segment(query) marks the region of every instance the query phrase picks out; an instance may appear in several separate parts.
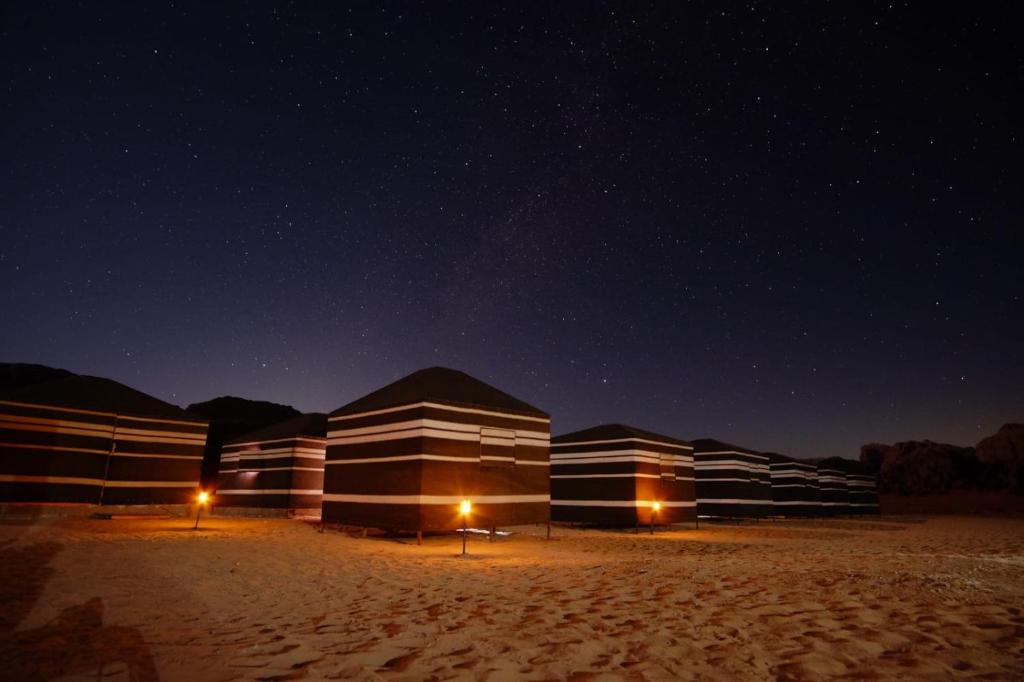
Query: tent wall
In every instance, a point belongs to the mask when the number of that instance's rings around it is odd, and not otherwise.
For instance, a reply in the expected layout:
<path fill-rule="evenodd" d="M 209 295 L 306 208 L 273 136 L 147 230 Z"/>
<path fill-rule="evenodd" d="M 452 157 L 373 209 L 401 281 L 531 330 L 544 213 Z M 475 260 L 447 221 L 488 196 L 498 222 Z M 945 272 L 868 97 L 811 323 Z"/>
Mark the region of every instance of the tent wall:
<path fill-rule="evenodd" d="M 216 506 L 225 507 L 295 509 L 320 509 L 322 501 L 326 439 L 307 436 L 295 437 L 251 442 L 226 444 L 222 450 L 219 486 L 216 495 Z"/>
<path fill-rule="evenodd" d="M 817 474 L 822 513 L 826 515 L 845 515 L 849 513 L 849 498 L 846 473 L 842 470 L 830 465 L 818 465 Z"/>
<path fill-rule="evenodd" d="M 787 458 L 772 458 L 770 465 L 773 514 L 784 516 L 815 516 L 821 514 L 817 482 L 817 470 L 815 465 L 797 461 Z"/>
<path fill-rule="evenodd" d="M 98 504 L 111 447 L 115 416 L 111 414 L 3 401 L 0 405 L 0 502 L 39 502 Z"/>
<path fill-rule="evenodd" d="M 653 501 L 660 501 L 661 509 L 655 520 L 659 523 L 673 523 L 696 520 L 696 512 L 692 447 L 640 438 L 623 438 L 601 441 L 552 442 L 551 462 L 552 520 L 620 525 L 646 524 L 651 522 Z"/>
<path fill-rule="evenodd" d="M 772 509 L 769 465 L 767 456 L 759 454 L 729 450 L 698 452 L 694 453 L 694 462 L 696 482 L 697 513 L 703 516 L 738 517 L 759 517 L 769 515 Z"/>
<path fill-rule="evenodd" d="M 207 425 L 201 422 L 146 418 L 118 415 L 114 432 L 114 445 L 101 498 L 101 504 L 116 505 L 167 504 L 186 504 L 192 501 L 200 478 Z"/>
<path fill-rule="evenodd" d="M 470 499 L 474 508 L 468 523 L 479 527 L 546 522 L 550 511 L 549 463 L 550 419 L 495 410 L 421 402 L 414 404 L 329 417 L 324 483 L 323 518 L 329 522 L 407 530 L 444 530 L 463 525 L 457 510 L 462 499 Z"/>
<path fill-rule="evenodd" d="M 73 408 L 0 401 L 0 500 L 7 502 L 33 502 L 103 504 L 183 504 L 189 502 L 198 484 L 207 425 L 200 422 L 135 417 Z"/>
<path fill-rule="evenodd" d="M 851 460 L 849 464 L 845 467 L 847 479 L 849 511 L 852 514 L 879 514 L 880 512 L 875 476 L 868 473 L 863 464 Z"/>

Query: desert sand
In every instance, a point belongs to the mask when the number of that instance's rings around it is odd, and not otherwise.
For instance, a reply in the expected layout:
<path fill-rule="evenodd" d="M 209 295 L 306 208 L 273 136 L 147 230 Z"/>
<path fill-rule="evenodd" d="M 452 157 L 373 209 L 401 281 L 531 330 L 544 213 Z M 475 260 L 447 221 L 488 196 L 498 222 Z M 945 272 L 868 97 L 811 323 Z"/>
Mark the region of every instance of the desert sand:
<path fill-rule="evenodd" d="M 904 518 L 861 520 L 773 521 L 744 525 L 720 524 L 648 534 L 555 527 L 553 541 L 545 541 L 543 527 L 529 527 L 496 542 L 472 536 L 469 559 L 458 558 L 458 536 L 428 537 L 421 547 L 411 538 L 358 537 L 294 520 L 206 518 L 195 533 L 189 519 L 94 520 L 80 517 L 0 523 L 0 677 L 7 679 L 171 680 L 398 679 L 804 679 L 838 676 L 878 678 L 1022 677 L 1024 668 L 1024 519 Z"/>

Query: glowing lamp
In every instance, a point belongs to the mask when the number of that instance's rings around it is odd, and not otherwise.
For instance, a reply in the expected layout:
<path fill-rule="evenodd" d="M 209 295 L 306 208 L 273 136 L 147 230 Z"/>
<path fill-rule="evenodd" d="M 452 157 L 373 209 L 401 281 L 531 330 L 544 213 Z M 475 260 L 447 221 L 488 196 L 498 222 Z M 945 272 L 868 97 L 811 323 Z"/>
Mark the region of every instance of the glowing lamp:
<path fill-rule="evenodd" d="M 200 515 L 201 509 L 209 502 L 209 493 L 205 491 L 201 490 L 197 496 L 196 514 L 195 523 L 192 530 L 197 530 L 199 525 Z"/>
<path fill-rule="evenodd" d="M 659 512 L 661 509 L 661 503 L 657 501 L 653 502 L 652 508 L 654 512 Z"/>
<path fill-rule="evenodd" d="M 466 556 L 466 545 L 468 532 L 467 525 L 467 520 L 472 508 L 471 500 L 467 499 L 463 499 L 461 502 L 459 507 L 460 513 L 463 519 L 462 550 L 462 555 Z"/>

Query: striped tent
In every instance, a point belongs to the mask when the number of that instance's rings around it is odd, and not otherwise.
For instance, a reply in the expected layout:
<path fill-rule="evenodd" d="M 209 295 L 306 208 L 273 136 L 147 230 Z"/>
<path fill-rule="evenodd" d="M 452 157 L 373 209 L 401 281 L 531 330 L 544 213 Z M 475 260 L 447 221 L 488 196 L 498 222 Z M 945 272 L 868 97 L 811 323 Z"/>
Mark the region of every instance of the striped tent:
<path fill-rule="evenodd" d="M 252 508 L 320 511 L 322 502 L 327 415 L 314 413 L 299 416 L 228 441 L 223 447 L 220 464 L 220 476 L 216 499 L 217 507 Z"/>
<path fill-rule="evenodd" d="M 697 506 L 697 513 L 701 516 L 732 517 L 763 517 L 772 513 L 769 460 L 767 456 L 754 450 L 712 439 L 693 440 Z"/>
<path fill-rule="evenodd" d="M 773 514 L 777 516 L 812 516 L 821 515 L 816 466 L 776 453 L 766 453 L 769 458 Z"/>
<path fill-rule="evenodd" d="M 849 497 L 847 476 L 841 458 L 834 457 L 817 462 L 817 473 L 821 506 L 823 515 L 838 516 L 849 514 Z"/>
<path fill-rule="evenodd" d="M 342 407 L 329 414 L 323 501 L 323 521 L 400 530 L 442 530 L 460 527 L 459 504 L 466 498 L 473 504 L 469 524 L 481 527 L 549 521 L 550 505 L 549 480 L 550 418 L 546 413 L 464 373 L 446 368 L 423 369 Z"/>
<path fill-rule="evenodd" d="M 607 424 L 555 437 L 551 442 L 551 470 L 552 520 L 634 525 L 656 522 L 666 524 L 696 520 L 692 445 L 683 441 L 621 424 Z M 655 514 L 652 509 L 656 501 L 661 509 Z"/>
<path fill-rule="evenodd" d="M 875 476 L 869 473 L 863 463 L 854 460 L 842 459 L 835 463 L 842 468 L 846 475 L 848 498 L 848 513 L 860 515 L 866 514 L 875 515 L 880 513 L 879 502 Z"/>
<path fill-rule="evenodd" d="M 151 504 L 182 504 L 190 502 L 198 486 L 207 425 L 177 407 L 109 379 L 87 376 L 73 376 L 6 392 L 0 396 L 0 502 L 33 502 L 120 505 Z"/>

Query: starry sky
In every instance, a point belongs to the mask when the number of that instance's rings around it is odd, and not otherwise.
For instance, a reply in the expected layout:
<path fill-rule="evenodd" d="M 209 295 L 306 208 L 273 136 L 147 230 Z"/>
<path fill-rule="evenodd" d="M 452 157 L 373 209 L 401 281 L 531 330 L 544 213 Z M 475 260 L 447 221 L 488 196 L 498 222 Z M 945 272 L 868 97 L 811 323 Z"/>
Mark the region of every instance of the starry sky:
<path fill-rule="evenodd" d="M 942 7 L 943 3 L 351 3 L 256 3 L 232 10 L 209 3 L 56 3 L 14 0 L 0 7 L 0 361 L 35 362 L 113 378 L 182 406 L 226 393 L 326 412 L 416 369 L 439 364 L 462 369 L 548 411 L 556 434 L 614 420 L 688 439 L 707 436 L 804 457 L 857 456 L 861 443 L 924 437 L 970 445 L 1005 422 L 1024 420 L 1024 212 L 1021 134 L 1024 58 L 1010 2 Z"/>

